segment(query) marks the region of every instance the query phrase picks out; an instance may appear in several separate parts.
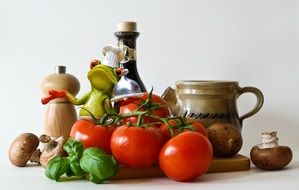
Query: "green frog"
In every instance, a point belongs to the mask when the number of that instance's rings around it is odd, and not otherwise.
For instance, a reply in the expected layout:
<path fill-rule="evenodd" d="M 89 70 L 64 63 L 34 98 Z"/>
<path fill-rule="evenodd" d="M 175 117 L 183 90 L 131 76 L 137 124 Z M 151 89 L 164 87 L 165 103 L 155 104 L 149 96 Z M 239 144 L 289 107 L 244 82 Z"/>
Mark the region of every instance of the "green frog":
<path fill-rule="evenodd" d="M 90 64 L 90 70 L 87 75 L 91 85 L 91 90 L 80 98 L 76 98 L 75 96 L 68 92 L 64 90 L 49 90 L 49 96 L 42 99 L 42 103 L 45 104 L 51 100 L 57 98 L 67 98 L 72 104 L 77 105 L 83 105 L 83 108 L 80 109 L 79 116 L 91 116 L 90 111 L 95 117 L 99 118 L 101 117 L 106 113 L 110 113 L 115 112 L 112 106 L 111 102 L 111 98 L 114 86 L 116 85 L 123 73 L 123 68 L 116 68 L 103 64 L 98 60 L 93 60 Z"/>

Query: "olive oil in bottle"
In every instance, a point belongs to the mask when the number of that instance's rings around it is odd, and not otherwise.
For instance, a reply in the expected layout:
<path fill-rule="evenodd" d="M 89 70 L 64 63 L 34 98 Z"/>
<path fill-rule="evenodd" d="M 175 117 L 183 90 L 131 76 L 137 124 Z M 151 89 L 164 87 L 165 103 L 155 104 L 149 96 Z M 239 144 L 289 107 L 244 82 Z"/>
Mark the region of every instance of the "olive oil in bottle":
<path fill-rule="evenodd" d="M 135 22 L 129 22 L 125 21 L 125 22 L 118 23 L 117 27 L 117 31 L 115 33 L 116 38 L 117 36 L 118 42 L 118 46 L 122 48 L 123 49 L 125 53 L 125 57 L 123 61 L 121 63 L 121 67 L 128 69 L 129 73 L 125 76 L 133 80 L 138 83 L 142 92 L 146 92 L 146 89 L 139 75 L 137 67 L 136 54 L 136 41 L 140 33 L 136 30 L 137 26 Z"/>

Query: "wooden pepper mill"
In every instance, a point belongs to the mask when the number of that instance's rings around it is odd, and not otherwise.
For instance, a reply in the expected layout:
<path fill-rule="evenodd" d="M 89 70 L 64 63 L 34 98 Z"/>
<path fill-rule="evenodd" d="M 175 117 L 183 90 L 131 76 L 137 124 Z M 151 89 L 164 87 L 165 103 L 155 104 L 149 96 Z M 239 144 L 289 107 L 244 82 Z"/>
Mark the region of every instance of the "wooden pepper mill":
<path fill-rule="evenodd" d="M 65 98 L 58 98 L 60 99 L 55 99 L 49 102 L 45 115 L 44 128 L 44 133 L 49 136 L 54 137 L 61 137 L 59 136 L 69 137 L 70 132 L 73 125 L 77 120 L 77 114 L 74 105 Z M 74 95 L 78 93 L 80 88 L 80 84 L 77 78 L 70 74 L 66 73 L 66 66 L 55 66 L 55 73 L 46 76 L 42 82 L 42 91 L 45 97 L 47 96 L 49 90 L 65 90 L 69 92 Z"/>

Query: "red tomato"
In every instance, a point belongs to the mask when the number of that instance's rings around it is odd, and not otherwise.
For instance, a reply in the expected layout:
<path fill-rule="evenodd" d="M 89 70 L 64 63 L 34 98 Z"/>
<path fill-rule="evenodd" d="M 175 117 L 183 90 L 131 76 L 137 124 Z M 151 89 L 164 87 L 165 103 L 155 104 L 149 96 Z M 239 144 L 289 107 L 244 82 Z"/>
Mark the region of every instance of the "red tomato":
<path fill-rule="evenodd" d="M 186 118 L 186 121 L 187 125 L 191 125 L 192 129 L 190 130 L 201 133 L 203 135 L 208 138 L 208 134 L 206 129 L 204 125 L 198 120 L 193 118 Z"/>
<path fill-rule="evenodd" d="M 169 120 L 168 122 L 173 129 L 173 134 L 175 137 L 178 133 L 179 135 L 179 130 L 178 132 L 179 127 L 188 127 L 182 131 L 187 131 L 189 130 L 201 133 L 203 135 L 206 137 L 208 137 L 208 134 L 206 129 L 202 123 L 198 120 L 191 118 L 186 118 L 185 121 L 186 126 L 180 126 L 180 124 L 179 120 Z M 164 138 L 166 139 L 170 139 L 171 137 L 171 135 L 168 128 L 167 127 L 165 123 L 163 123 L 160 128 Z"/>
<path fill-rule="evenodd" d="M 166 140 L 168 140 L 172 137 L 170 132 L 166 124 L 164 123 L 162 124 L 161 125 L 160 130 L 161 130 L 163 138 Z M 169 120 L 168 122 L 170 126 L 171 128 L 172 126 L 173 134 L 174 136 L 178 134 L 179 133 L 177 129 L 177 126 L 179 126 L 179 122 L 176 120 Z"/>
<path fill-rule="evenodd" d="M 119 113 L 123 114 L 125 113 L 129 113 L 135 111 L 142 103 L 146 101 L 149 95 L 148 93 L 143 93 L 145 94 L 141 97 L 135 98 L 129 98 L 125 100 L 120 103 L 120 108 Z M 160 96 L 153 94 L 152 95 L 152 103 L 156 105 L 159 104 L 163 107 L 157 109 L 151 110 L 154 107 L 149 106 L 149 108 L 144 108 L 146 107 L 141 108 L 140 111 L 144 111 L 146 110 L 150 111 L 151 114 L 161 117 L 165 118 L 170 116 L 170 112 L 168 107 L 166 107 L 166 103 Z M 155 122 L 159 122 L 159 120 L 145 116 L 143 118 L 143 124 L 146 124 Z M 135 117 L 130 117 L 123 120 L 124 123 L 128 123 L 127 122 L 136 124 L 138 119 L 136 115 Z"/>
<path fill-rule="evenodd" d="M 129 167 L 144 167 L 153 165 L 158 163 L 159 155 L 160 150 L 163 145 L 163 140 L 162 135 L 159 129 L 155 127 L 130 127 L 125 125 L 117 128 L 114 132 L 111 138 L 111 147 L 112 153 L 116 160 L 122 164 Z"/>
<path fill-rule="evenodd" d="M 213 158 L 213 153 L 212 146 L 208 139 L 200 133 L 191 131 L 187 131 L 177 135 L 169 140 L 162 148 L 160 152 L 159 159 L 159 163 L 160 167 L 167 176 L 172 179 L 178 181 L 190 181 L 194 180 L 206 172 L 209 168 L 212 162 Z"/>
<path fill-rule="evenodd" d="M 70 137 L 72 137 L 76 139 L 81 141 L 84 145 L 85 148 L 92 147 L 97 147 L 102 149 L 107 153 L 111 153 L 110 142 L 111 137 L 113 132 L 116 128 L 114 126 L 110 126 L 106 127 L 106 126 L 97 125 L 93 122 L 88 120 L 83 119 L 79 119 L 73 126 L 70 133 Z"/>

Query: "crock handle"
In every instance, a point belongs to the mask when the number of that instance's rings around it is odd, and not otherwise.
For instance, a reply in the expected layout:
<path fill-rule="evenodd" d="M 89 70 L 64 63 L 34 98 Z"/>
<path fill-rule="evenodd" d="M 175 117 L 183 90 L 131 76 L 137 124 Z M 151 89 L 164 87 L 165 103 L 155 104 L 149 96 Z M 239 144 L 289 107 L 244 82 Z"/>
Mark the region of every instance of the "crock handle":
<path fill-rule="evenodd" d="M 252 110 L 245 114 L 240 117 L 240 122 L 242 126 L 242 124 L 243 120 L 257 113 L 261 108 L 264 102 L 264 97 L 262 92 L 258 89 L 254 87 L 244 87 L 239 89 L 239 96 L 240 96 L 245 93 L 252 93 L 256 96 L 257 100 L 255 107 Z"/>

